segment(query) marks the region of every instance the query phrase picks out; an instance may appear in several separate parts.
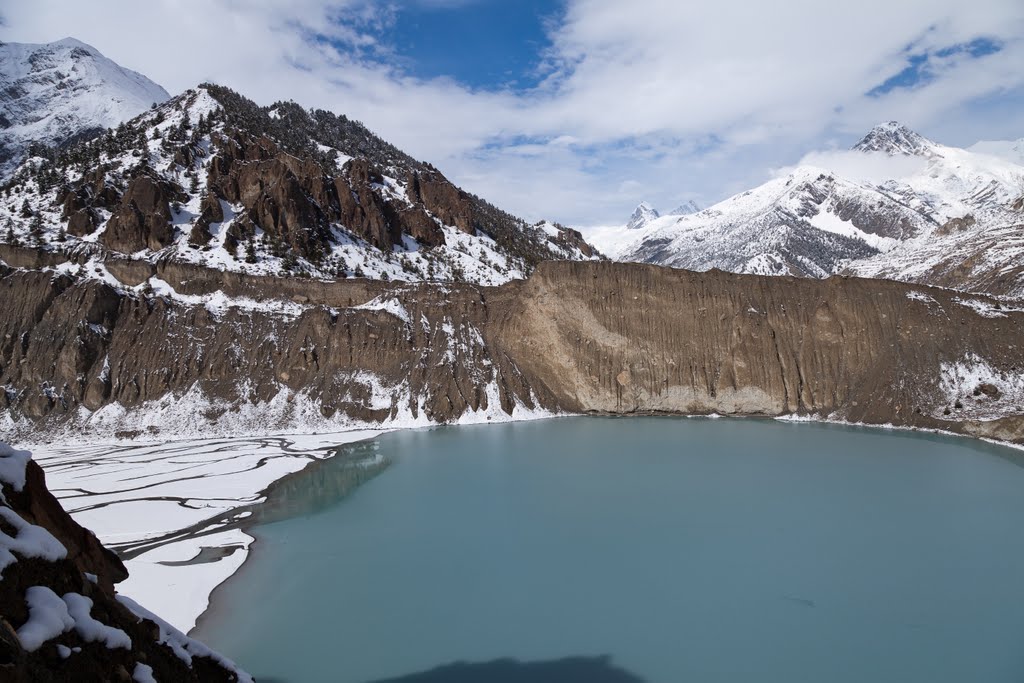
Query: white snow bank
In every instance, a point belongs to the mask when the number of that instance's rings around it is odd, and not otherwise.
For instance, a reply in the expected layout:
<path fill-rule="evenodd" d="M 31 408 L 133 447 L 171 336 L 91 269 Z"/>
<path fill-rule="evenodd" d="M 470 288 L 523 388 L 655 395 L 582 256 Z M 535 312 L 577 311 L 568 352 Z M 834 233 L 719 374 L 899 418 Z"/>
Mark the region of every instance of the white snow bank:
<path fill-rule="evenodd" d="M 7 443 L 0 442 L 0 482 L 7 483 L 17 492 L 22 491 L 25 484 L 27 464 L 31 457 L 30 452 L 12 449 Z"/>
<path fill-rule="evenodd" d="M 378 297 L 366 303 L 352 308 L 355 310 L 360 310 L 379 311 L 388 313 L 402 320 L 408 324 L 411 324 L 411 317 L 409 313 L 401 303 L 395 297 Z"/>
<path fill-rule="evenodd" d="M 121 648 L 130 650 L 132 646 L 131 639 L 123 630 L 104 624 L 92 617 L 91 612 L 93 601 L 89 598 L 73 592 L 64 595 L 62 599 L 67 606 L 67 610 L 73 620 L 76 633 L 86 642 L 98 642 L 103 644 L 109 649 Z"/>
<path fill-rule="evenodd" d="M 23 646 L 29 652 L 35 651 L 46 642 L 73 629 L 85 642 L 101 642 L 109 649 L 118 648 L 131 649 L 131 640 L 124 631 L 99 622 L 91 616 L 93 600 L 76 593 L 68 593 L 61 597 L 45 586 L 33 586 L 26 590 L 25 598 L 29 611 L 28 621 L 18 630 L 17 635 Z"/>
<path fill-rule="evenodd" d="M 231 297 L 219 290 L 211 294 L 199 295 L 179 294 L 172 285 L 157 277 L 152 277 L 146 282 L 155 294 L 185 305 L 204 306 L 211 315 L 219 317 L 230 309 L 237 309 L 248 312 L 257 312 L 270 313 L 289 318 L 295 318 L 308 308 L 294 302 L 278 299 L 257 300 L 247 297 Z M 147 286 L 144 284 L 134 289 L 140 291 Z"/>
<path fill-rule="evenodd" d="M 53 562 L 63 559 L 67 556 L 66 548 L 51 534 L 44 528 L 27 522 L 14 510 L 5 506 L 0 506 L 0 518 L 16 530 L 16 536 L 12 537 L 0 530 L 0 579 L 5 568 L 16 562 L 15 552 L 25 558 L 38 558 Z"/>
<path fill-rule="evenodd" d="M 148 665 L 141 663 L 137 663 L 133 671 L 133 681 L 136 683 L 157 683 L 156 679 L 154 678 L 153 669 Z"/>
<path fill-rule="evenodd" d="M 75 520 L 94 531 L 102 543 L 116 549 L 153 547 L 125 562 L 130 577 L 118 585 L 120 591 L 150 606 L 170 623 L 187 632 L 207 608 L 212 591 L 244 563 L 252 538 L 237 529 L 196 536 L 184 532 L 188 529 L 210 530 L 221 524 L 248 516 L 248 511 L 234 512 L 244 506 L 264 501 L 261 493 L 273 482 L 306 467 L 310 462 L 329 457 L 337 446 L 369 438 L 384 432 L 379 429 L 304 436 L 192 440 L 154 444 L 80 445 L 62 448 L 36 447 L 36 460 L 46 469 L 49 486 Z M 214 561 L 188 564 L 205 549 L 230 551 Z"/>
<path fill-rule="evenodd" d="M 29 612 L 28 621 L 16 632 L 24 650 L 30 652 L 37 650 L 46 642 L 74 628 L 76 622 L 69 613 L 67 604 L 49 588 L 44 586 L 32 586 L 26 590 L 25 599 Z"/>
<path fill-rule="evenodd" d="M 130 573 L 128 579 L 117 585 L 119 593 L 136 597 L 142 600 L 165 620 L 187 632 L 193 628 L 201 614 L 207 609 L 212 591 L 236 572 L 246 560 L 253 538 L 239 528 L 198 538 L 191 538 L 163 545 L 135 557 L 126 563 Z M 215 561 L 189 564 L 203 549 L 226 549 L 229 554 Z"/>

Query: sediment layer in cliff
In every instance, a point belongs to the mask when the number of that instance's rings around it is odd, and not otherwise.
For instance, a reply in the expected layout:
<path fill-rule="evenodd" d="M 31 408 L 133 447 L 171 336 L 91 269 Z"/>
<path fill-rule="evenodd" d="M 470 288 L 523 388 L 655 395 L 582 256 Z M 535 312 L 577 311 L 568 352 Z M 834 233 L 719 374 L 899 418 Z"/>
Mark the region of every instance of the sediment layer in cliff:
<path fill-rule="evenodd" d="M 0 401 L 13 431 L 133 424 L 156 435 L 233 423 L 241 413 L 259 417 L 259 428 L 286 429 L 305 423 L 326 427 L 360 423 L 452 422 L 477 414 L 504 416 L 519 410 L 622 414 L 651 413 L 806 416 L 947 430 L 1018 442 L 1024 439 L 1024 313 L 994 299 L 893 282 L 836 277 L 824 280 L 692 272 L 634 264 L 553 262 L 542 264 L 530 279 L 501 286 L 368 283 L 362 280 L 302 282 L 300 295 L 295 281 L 230 275 L 182 266 L 132 266 L 108 269 L 124 284 L 75 279 L 48 271 L 13 270 L 0 280 Z M 163 268 L 156 280 L 148 268 Z"/>

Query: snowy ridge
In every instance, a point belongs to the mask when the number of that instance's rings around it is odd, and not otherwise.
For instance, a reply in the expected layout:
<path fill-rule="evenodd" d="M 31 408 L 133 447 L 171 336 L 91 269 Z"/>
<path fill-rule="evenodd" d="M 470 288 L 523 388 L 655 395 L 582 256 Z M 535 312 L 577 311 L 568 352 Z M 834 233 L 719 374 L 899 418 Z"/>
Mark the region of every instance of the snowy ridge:
<path fill-rule="evenodd" d="M 658 211 L 643 201 L 636 208 L 630 218 L 626 226 L 627 230 L 636 230 L 644 227 L 660 216 Z"/>
<path fill-rule="evenodd" d="M 314 261 L 275 247 L 271 236 L 257 224 L 252 242 L 239 242 L 237 235 L 253 222 L 243 207 L 219 199 L 222 220 L 208 224 L 209 242 L 198 246 L 190 241 L 192 230 L 203 214 L 203 200 L 209 195 L 208 181 L 218 142 L 225 141 L 224 108 L 207 87 L 198 87 L 140 115 L 127 124 L 138 131 L 134 148 L 112 153 L 105 144 L 97 156 L 109 185 L 125 184 L 133 169 L 143 163 L 157 176 L 181 189 L 182 199 L 171 204 L 172 243 L 160 249 L 143 249 L 129 256 L 150 261 L 169 259 L 218 269 L 258 275 L 296 274 L 321 279 L 352 277 L 398 281 L 465 281 L 494 286 L 528 275 L 526 262 L 483 231 L 466 232 L 429 213 L 443 236 L 443 243 L 428 247 L 406 233 L 392 251 L 373 245 L 340 223 L 331 223 L 321 259 Z M 27 160 L 13 177 L 10 191 L 0 196 L 0 240 L 22 245 L 55 245 L 68 252 L 86 246 L 99 254 L 103 253 L 102 238 L 113 213 L 108 209 L 95 209 L 96 227 L 89 233 L 77 237 L 64 231 L 67 220 L 62 207 L 53 201 L 55 188 L 43 185 L 34 170 L 49 163 L 41 158 Z M 546 222 L 531 226 L 522 223 L 523 238 L 545 248 L 550 257 L 572 259 L 598 258 L 585 254 L 568 236 L 564 227 Z M 384 173 L 374 189 L 396 212 L 412 208 L 405 176 L 396 168 Z M 352 157 L 317 142 L 318 151 L 333 159 L 334 173 L 343 175 L 343 167 Z M 192 158 L 184 161 L 178 147 L 166 143 L 171 137 L 191 135 Z M 63 172 L 62 183 L 80 183 L 87 172 L 76 166 Z M 94 277 L 93 267 L 77 270 L 82 277 Z M 209 131 L 199 129 L 199 121 L 211 122 Z"/>
<path fill-rule="evenodd" d="M 121 67 L 90 46 L 71 37 L 47 44 L 0 43 L 0 91 L 11 94 L 0 102 L 0 179 L 13 171 L 31 141 L 48 145 L 60 145 L 83 133 L 113 127 L 170 97 L 164 89 L 141 74 Z"/>
<path fill-rule="evenodd" d="M 645 262 L 695 270 L 719 269 L 742 273 L 823 277 L 839 273 L 914 281 L 1011 296 L 1024 296 L 1024 270 L 1017 265 L 1024 254 L 1024 206 L 1024 167 L 1004 158 L 937 144 L 892 121 L 875 128 L 849 152 L 828 155 L 788 170 L 784 175 L 690 215 L 655 217 L 632 229 L 602 229 L 589 236 L 594 245 L 616 260 Z M 832 158 L 837 168 L 816 165 Z"/>

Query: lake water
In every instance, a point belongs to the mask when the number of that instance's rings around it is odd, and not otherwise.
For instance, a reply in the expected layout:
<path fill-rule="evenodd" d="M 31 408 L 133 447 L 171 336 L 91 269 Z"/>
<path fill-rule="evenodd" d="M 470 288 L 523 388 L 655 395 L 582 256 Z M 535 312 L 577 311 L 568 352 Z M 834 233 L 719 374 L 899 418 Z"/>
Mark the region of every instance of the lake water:
<path fill-rule="evenodd" d="M 330 460 L 303 485 L 287 487 L 290 518 L 257 526 L 255 551 L 240 573 L 219 591 L 197 634 L 263 681 L 365 683 L 676 683 L 688 681 L 1012 682 L 1024 680 L 1024 468 L 1018 451 L 957 438 L 826 425 L 751 420 L 569 418 L 536 422 L 391 433 L 370 444 L 394 463 L 343 499 L 323 494 L 332 475 Z"/>

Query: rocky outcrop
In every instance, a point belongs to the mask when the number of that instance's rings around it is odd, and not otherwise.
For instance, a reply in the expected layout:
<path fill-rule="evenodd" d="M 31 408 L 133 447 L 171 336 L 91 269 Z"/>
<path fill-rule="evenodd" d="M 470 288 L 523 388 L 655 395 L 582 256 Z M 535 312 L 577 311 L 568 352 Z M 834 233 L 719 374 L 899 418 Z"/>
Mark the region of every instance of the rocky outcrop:
<path fill-rule="evenodd" d="M 103 547 L 93 534 L 76 523 L 47 489 L 42 469 L 25 454 L 0 443 L 0 678 L 11 683 L 86 682 L 144 680 L 145 673 L 161 681 L 251 681 L 231 663 L 114 592 L 114 584 L 128 577 L 125 567 L 113 553 Z"/>
<path fill-rule="evenodd" d="M 113 253 L 160 261 L 208 264 L 238 272 L 286 273 L 321 278 L 361 278 L 501 283 L 527 274 L 541 261 L 558 258 L 580 259 L 593 252 L 578 234 L 560 240 L 456 187 L 430 165 L 413 159 L 345 117 L 282 102 L 264 109 L 228 89 L 206 84 L 151 109 L 100 138 L 41 155 L 33 167 L 23 166 L 9 184 L 19 196 L 0 205 L 1 240 L 13 246 L 29 244 L 60 252 L 102 247 Z"/>
<path fill-rule="evenodd" d="M 496 288 L 345 282 L 308 283 L 213 272 L 204 280 L 199 273 L 165 263 L 159 277 L 193 296 L 216 292 L 243 302 L 229 307 L 188 306 L 165 297 L 130 295 L 98 282 L 77 282 L 47 274 L 14 272 L 0 280 L 6 294 L 0 315 L 0 384 L 7 385 L 7 409 L 36 427 L 74 424 L 80 405 L 91 410 L 115 403 L 130 412 L 192 392 L 206 402 L 197 418 L 213 424 L 240 405 L 268 405 L 284 396 L 302 399 L 324 419 L 384 422 L 401 416 L 447 422 L 481 409 L 525 407 L 574 412 L 763 415 L 810 415 L 877 424 L 893 424 L 990 435 L 1010 441 L 1024 440 L 1023 352 L 1018 342 L 1024 314 L 987 299 L 966 300 L 954 292 L 889 282 L 837 277 L 825 280 L 689 272 L 632 264 L 548 262 L 529 279 Z M 990 375 L 999 395 L 958 381 L 957 377 Z M 287 427 L 292 417 L 267 413 L 265 428 Z M 134 282 L 148 274 L 127 269 L 121 276 Z M 174 429 L 165 412 L 153 429 Z M 286 310 L 272 302 L 282 296 L 298 304 Z"/>
<path fill-rule="evenodd" d="M 973 216 L 968 214 L 962 217 L 953 218 L 947 221 L 936 230 L 936 234 L 940 236 L 946 236 L 955 233 L 964 231 L 972 227 L 977 223 Z"/>
<path fill-rule="evenodd" d="M 406 184 L 408 200 L 415 205 L 421 205 L 445 224 L 453 226 L 465 233 L 473 235 L 480 226 L 475 217 L 473 203 L 469 195 L 455 186 L 437 170 L 429 170 L 424 172 L 416 171 L 410 172 Z"/>
<path fill-rule="evenodd" d="M 130 181 L 118 207 L 107 222 L 106 227 L 100 238 L 102 243 L 109 248 L 124 253 L 133 253 L 145 249 L 158 250 L 170 245 L 174 237 L 174 231 L 171 221 L 170 202 L 182 198 L 181 190 L 169 182 L 143 175 Z"/>
<path fill-rule="evenodd" d="M 225 215 L 220 200 L 215 194 L 207 193 L 203 198 L 200 204 L 200 214 L 194 224 L 189 236 L 189 242 L 192 246 L 200 247 L 208 243 L 212 236 L 209 229 L 212 224 L 224 221 Z"/>

